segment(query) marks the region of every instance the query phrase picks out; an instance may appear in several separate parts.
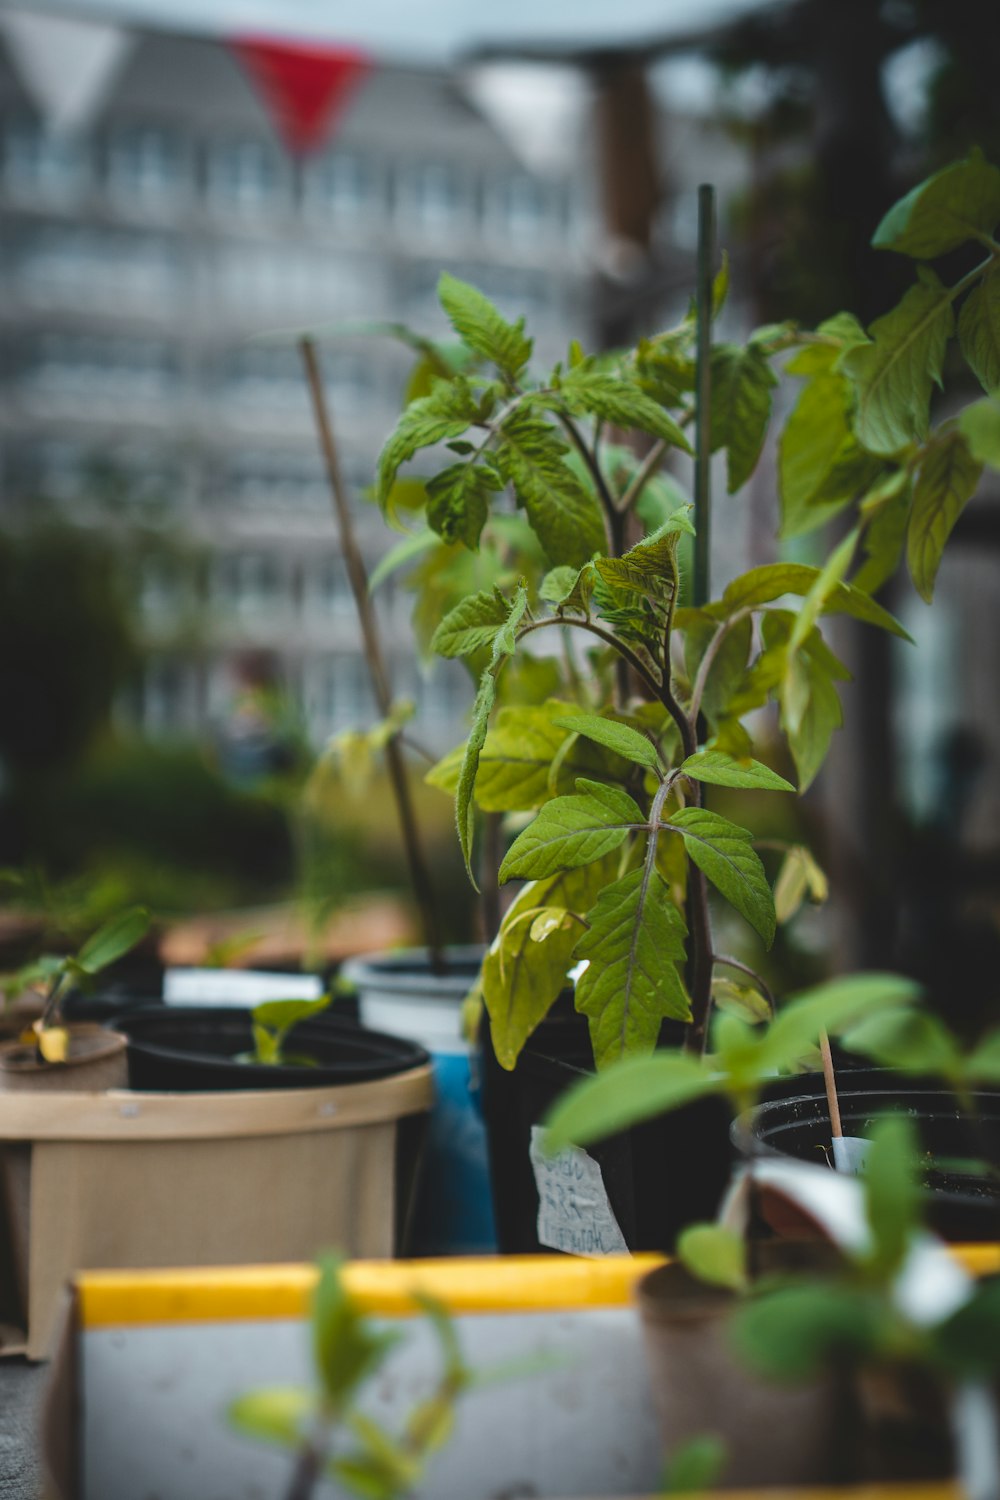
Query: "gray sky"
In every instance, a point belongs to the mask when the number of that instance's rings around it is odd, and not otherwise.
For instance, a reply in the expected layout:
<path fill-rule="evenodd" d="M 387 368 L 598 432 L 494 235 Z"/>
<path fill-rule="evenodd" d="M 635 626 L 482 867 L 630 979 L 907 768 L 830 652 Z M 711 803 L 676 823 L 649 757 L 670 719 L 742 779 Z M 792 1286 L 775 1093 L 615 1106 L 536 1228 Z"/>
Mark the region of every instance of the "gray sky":
<path fill-rule="evenodd" d="M 87 18 L 141 22 L 161 28 L 203 33 L 253 31 L 363 46 L 389 61 L 444 62 L 477 45 L 563 43 L 574 48 L 591 44 L 619 45 L 707 27 L 759 6 L 762 0 L 504 0 L 490 4 L 479 0 L 0 0 L 0 8 Z"/>

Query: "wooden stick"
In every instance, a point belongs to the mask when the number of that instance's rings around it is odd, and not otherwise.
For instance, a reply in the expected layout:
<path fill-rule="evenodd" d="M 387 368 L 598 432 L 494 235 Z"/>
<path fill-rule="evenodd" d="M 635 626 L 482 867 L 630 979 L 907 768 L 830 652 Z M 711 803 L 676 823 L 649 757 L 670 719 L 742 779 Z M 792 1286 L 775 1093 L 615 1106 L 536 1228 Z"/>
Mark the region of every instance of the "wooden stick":
<path fill-rule="evenodd" d="M 304 336 L 300 343 L 349 580 L 359 620 L 366 660 L 378 709 L 383 718 L 388 718 L 392 709 L 391 690 L 379 640 L 364 561 L 355 536 L 329 413 L 327 408 L 315 342 Z M 405 848 L 411 888 L 419 909 L 424 937 L 434 973 L 445 972 L 442 940 L 433 899 L 429 867 L 421 843 L 400 742 L 399 731 L 388 738 L 385 754 Z"/>
<path fill-rule="evenodd" d="M 703 183 L 698 190 L 697 341 L 696 375 L 697 389 L 696 405 L 695 508 L 695 527 L 692 596 L 695 607 L 703 606 L 710 598 L 711 445 L 711 372 L 710 368 L 713 303 L 713 271 L 715 228 L 715 206 L 714 187 Z"/>
<path fill-rule="evenodd" d="M 833 1137 L 840 1138 L 843 1134 L 836 1079 L 828 1034 L 824 1029 L 820 1036 L 820 1046 L 825 1087 Z"/>

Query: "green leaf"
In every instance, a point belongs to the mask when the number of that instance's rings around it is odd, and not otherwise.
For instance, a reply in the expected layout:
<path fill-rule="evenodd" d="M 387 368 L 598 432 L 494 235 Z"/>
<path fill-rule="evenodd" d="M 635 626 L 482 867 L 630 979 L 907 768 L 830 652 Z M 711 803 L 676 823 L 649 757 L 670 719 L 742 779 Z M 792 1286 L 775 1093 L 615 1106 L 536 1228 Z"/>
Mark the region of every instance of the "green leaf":
<path fill-rule="evenodd" d="M 650 397 L 636 384 L 623 376 L 590 367 L 579 367 L 565 374 L 559 391 L 573 414 L 590 413 L 625 430 L 634 429 L 662 439 L 690 455 L 693 450 L 682 429 L 661 405 Z"/>
<path fill-rule="evenodd" d="M 945 347 L 955 325 L 949 292 L 929 270 L 924 270 L 925 279 L 912 286 L 895 309 L 871 324 L 872 343 L 848 350 L 841 367 L 855 385 L 857 397 L 854 430 L 861 443 L 874 453 L 891 455 L 915 441 L 922 442 L 928 433 L 931 389 L 934 382 L 940 384 Z"/>
<path fill-rule="evenodd" d="M 141 907 L 132 907 L 116 915 L 105 924 L 86 941 L 77 954 L 75 962 L 79 968 L 89 975 L 95 975 L 131 950 L 145 935 L 149 928 L 150 918 L 148 911 Z"/>
<path fill-rule="evenodd" d="M 977 1285 L 973 1295 L 935 1331 L 935 1359 L 951 1376 L 993 1384 L 996 1372 L 996 1352 L 1000 1344 L 1000 1284 L 993 1278 L 984 1277 Z"/>
<path fill-rule="evenodd" d="M 969 1081 L 981 1083 L 1000 1083 L 1000 1029 L 990 1033 L 980 1040 L 965 1060 L 965 1071 Z"/>
<path fill-rule="evenodd" d="M 868 1303 L 862 1294 L 847 1286 L 816 1281 L 800 1285 L 789 1285 L 750 1299 L 740 1305 L 731 1324 L 732 1338 L 740 1358 L 769 1380 L 792 1383 L 811 1378 L 828 1366 L 834 1357 L 854 1361 L 871 1352 L 877 1338 Z"/>
<path fill-rule="evenodd" d="M 975 491 L 982 473 L 982 465 L 972 458 L 965 436 L 959 431 L 953 429 L 936 435 L 926 447 L 919 475 L 915 484 L 907 538 L 907 561 L 915 587 L 928 604 L 932 600 L 936 576 L 946 542 L 960 514 Z"/>
<path fill-rule="evenodd" d="M 515 379 L 527 363 L 532 353 L 532 341 L 524 335 L 522 318 L 514 325 L 507 323 L 489 300 L 475 288 L 444 272 L 438 281 L 438 297 L 452 325 L 467 346 L 491 361 L 509 377 Z"/>
<path fill-rule="evenodd" d="M 528 883 L 508 909 L 498 934 L 485 957 L 482 969 L 483 997 L 490 1020 L 492 1042 L 499 1064 L 512 1070 L 524 1044 L 565 987 L 573 949 L 582 929 L 572 913 L 586 913 L 614 872 L 614 858 Z M 567 919 L 562 923 L 550 919 L 559 915 Z"/>
<path fill-rule="evenodd" d="M 819 568 L 797 563 L 773 563 L 752 569 L 735 579 L 725 590 L 721 604 L 726 615 L 776 600 L 787 594 L 807 595 L 820 574 Z M 842 582 L 830 592 L 824 602 L 822 614 L 845 613 L 866 623 L 875 625 L 905 639 L 910 637 L 892 615 L 859 589 Z"/>
<path fill-rule="evenodd" d="M 988 394 L 995 394 L 1000 386 L 1000 277 L 994 264 L 984 277 L 981 283 L 971 291 L 963 303 L 958 320 L 959 343 L 966 361 Z"/>
<path fill-rule="evenodd" d="M 654 771 L 659 771 L 659 758 L 655 747 L 647 737 L 628 725 L 616 720 L 588 714 L 565 715 L 554 721 L 558 726 L 585 737 L 627 759 Z"/>
<path fill-rule="evenodd" d="M 373 1333 L 345 1287 L 342 1276 L 342 1258 L 328 1254 L 319 1260 L 320 1274 L 314 1295 L 312 1322 L 314 1358 L 324 1396 L 335 1410 L 342 1408 L 365 1378 L 375 1369 L 398 1336 L 393 1333 Z"/>
<path fill-rule="evenodd" d="M 666 826 L 681 833 L 689 856 L 708 877 L 720 892 L 750 923 L 769 947 L 773 939 L 775 928 L 774 904 L 761 861 L 752 846 L 753 834 L 708 809 L 691 807 L 673 814 Z"/>
<path fill-rule="evenodd" d="M 461 849 L 470 881 L 476 886 L 471 866 L 474 825 L 473 797 L 480 753 L 486 737 L 489 717 L 496 697 L 496 680 L 506 658 L 513 654 L 516 647 L 516 629 L 527 607 L 527 590 L 523 580 L 518 586 L 510 606 L 507 622 L 496 631 L 490 661 L 482 676 L 473 709 L 471 726 L 456 790 L 456 821 Z"/>
<path fill-rule="evenodd" d="M 711 447 L 713 451 L 724 446 L 727 451 L 728 492 L 735 493 L 747 481 L 756 466 L 766 434 L 771 412 L 771 390 L 778 382 L 764 353 L 754 345 L 743 348 L 731 344 L 713 347 L 711 360 Z"/>
<path fill-rule="evenodd" d="M 668 885 L 657 872 L 639 868 L 604 889 L 589 915 L 589 929 L 577 942 L 573 957 L 590 961 L 576 984 L 576 1008 L 589 1017 L 591 1041 L 598 1070 L 625 1056 L 654 1049 L 663 1019 L 690 1020 L 690 1006 L 676 962 L 684 957 L 685 921 L 672 901 Z"/>
<path fill-rule="evenodd" d="M 725 1468 L 727 1451 L 725 1440 L 713 1432 L 693 1436 L 672 1448 L 661 1492 L 667 1495 L 688 1495 L 717 1488 Z"/>
<path fill-rule="evenodd" d="M 744 682 L 753 634 L 753 621 L 748 616 L 730 626 L 717 649 L 709 670 L 702 699 L 702 711 L 710 725 L 715 727 L 729 714 L 732 699 Z M 701 663 L 719 628 L 719 621 L 704 611 L 686 611 L 684 617 L 685 660 L 690 680 L 694 681 Z"/>
<path fill-rule="evenodd" d="M 497 463 L 506 481 L 512 485 L 551 564 L 581 567 L 605 546 L 604 522 L 596 496 L 583 485 L 565 460 L 566 446 L 550 423 L 523 409 L 516 409 L 504 419 L 496 452 Z"/>
<path fill-rule="evenodd" d="M 898 488 L 875 511 L 862 536 L 862 547 L 865 554 L 865 560 L 852 579 L 852 586 L 869 594 L 875 594 L 896 571 L 902 554 L 910 513 L 912 494 L 908 477 L 904 473 Z M 870 497 L 866 497 L 861 506 L 863 514 Z"/>
<path fill-rule="evenodd" d="M 779 443 L 779 489 L 782 519 L 780 533 L 784 537 L 798 536 L 822 524 L 838 511 L 850 494 L 816 505 L 814 498 L 823 481 L 827 479 L 839 452 L 849 436 L 847 409 L 849 386 L 840 374 L 829 372 L 818 375 L 805 385 L 782 431 Z"/>
<path fill-rule="evenodd" d="M 306 1388 L 261 1388 L 241 1396 L 231 1403 L 227 1411 L 228 1420 L 238 1430 L 248 1435 L 295 1449 L 302 1444 L 316 1415 L 317 1401 L 312 1392 Z"/>
<path fill-rule="evenodd" d="M 958 419 L 959 429 L 967 440 L 972 457 L 994 469 L 1000 469 L 1000 401 L 983 399 L 964 408 Z"/>
<path fill-rule="evenodd" d="M 741 762 L 714 750 L 698 751 L 685 759 L 680 768 L 683 773 L 701 782 L 741 788 L 754 788 L 795 792 L 795 788 L 786 780 L 758 761 Z"/>
<path fill-rule="evenodd" d="M 556 721 L 568 712 L 567 703 L 552 699 L 544 705 L 511 705 L 500 708 L 494 725 L 490 728 L 480 752 L 475 790 L 476 804 L 486 812 L 533 811 L 556 794 L 571 792 L 579 775 L 615 781 L 613 758 L 587 739 L 571 740 Z M 428 783 L 454 795 L 465 751 L 460 745 L 427 774 Z"/>
<path fill-rule="evenodd" d="M 492 647 L 497 631 L 507 625 L 510 613 L 510 604 L 499 589 L 495 588 L 490 592 L 481 592 L 468 596 L 445 616 L 432 637 L 431 650 L 438 655 L 451 658 L 462 657 Z"/>
<path fill-rule="evenodd" d="M 836 369 L 845 351 L 850 348 L 867 342 L 867 335 L 855 316 L 851 313 L 841 312 L 819 324 L 815 334 L 805 336 L 807 341 L 790 357 L 785 366 L 786 373 L 807 376 L 828 373 Z"/>
<path fill-rule="evenodd" d="M 844 1044 L 849 1049 L 882 1064 L 911 1074 L 937 1076 L 952 1080 L 960 1073 L 962 1066 L 961 1055 L 954 1039 L 944 1023 L 931 1014 L 907 1009 L 898 1009 L 865 1017 L 844 1036 Z"/>
<path fill-rule="evenodd" d="M 880 223 L 872 239 L 873 248 L 893 250 L 921 260 L 931 259 L 946 253 L 972 238 L 990 234 L 1000 218 L 1000 170 L 986 162 L 978 151 L 967 159 L 950 165 L 920 184 L 889 210 Z"/>
<path fill-rule="evenodd" d="M 867 1217 L 872 1232 L 873 1246 L 864 1259 L 869 1269 L 884 1277 L 892 1277 L 899 1271 L 918 1226 L 920 1192 L 915 1172 L 918 1150 L 916 1135 L 912 1122 L 903 1116 L 895 1115 L 879 1120 L 870 1131 L 871 1146 L 866 1156 L 863 1179 Z"/>
<path fill-rule="evenodd" d="M 745 1241 L 741 1235 L 718 1224 L 691 1224 L 680 1233 L 676 1245 L 676 1254 L 688 1271 L 700 1281 L 737 1291 L 745 1289 L 748 1283 Z"/>
<path fill-rule="evenodd" d="M 809 850 L 803 846 L 793 846 L 786 853 L 774 887 L 774 897 L 777 923 L 783 924 L 789 921 L 798 911 L 807 897 L 815 903 L 824 903 L 828 895 L 828 880 Z"/>
<path fill-rule="evenodd" d="M 802 606 L 796 615 L 789 640 L 788 649 L 790 657 L 800 649 L 815 627 L 818 619 L 826 609 L 829 599 L 841 585 L 852 562 L 858 541 L 859 531 L 857 526 L 839 543 L 823 566 L 805 597 Z"/>
<path fill-rule="evenodd" d="M 400 568 L 415 562 L 426 553 L 440 546 L 440 538 L 431 530 L 427 528 L 408 535 L 382 556 L 369 577 L 369 593 L 373 593 L 389 576 Z"/>
<path fill-rule="evenodd" d="M 500 866 L 499 879 L 501 883 L 512 878 L 538 879 L 561 870 L 585 865 L 619 847 L 633 828 L 645 826 L 644 816 L 637 804 L 623 790 L 580 778 L 578 782 L 578 794 L 556 798 L 542 807 L 534 820 L 514 842 Z"/>
<path fill-rule="evenodd" d="M 464 377 L 437 381 L 429 395 L 413 402 L 405 409 L 395 429 L 384 446 L 378 460 L 377 483 L 377 498 L 383 507 L 387 504 L 399 468 L 419 450 L 445 440 L 460 437 L 470 426 L 484 419 L 488 403 L 487 398 L 479 395 Z"/>
<path fill-rule="evenodd" d="M 553 1155 L 573 1144 L 583 1148 L 595 1141 L 718 1091 L 718 1086 L 701 1062 L 680 1052 L 659 1051 L 650 1056 L 629 1056 L 595 1077 L 584 1079 L 561 1095 L 545 1119 L 544 1150 Z"/>
<path fill-rule="evenodd" d="M 765 1036 L 760 1051 L 761 1067 L 788 1071 L 808 1049 L 816 1044 L 823 1029 L 831 1035 L 855 1034 L 851 1030 L 863 1017 L 876 1012 L 910 1005 L 918 999 L 921 990 L 914 982 L 897 975 L 870 972 L 846 976 L 828 981 L 794 997 L 781 1007 Z M 845 1046 L 852 1046 L 844 1035 Z"/>
<path fill-rule="evenodd" d="M 254 1022 L 269 1029 L 284 1032 L 300 1022 L 321 1013 L 328 1008 L 331 1002 L 331 996 L 326 994 L 314 999 L 280 999 L 263 1001 L 252 1007 L 251 1014 Z"/>
<path fill-rule="evenodd" d="M 619 558 L 601 556 L 594 558 L 594 566 L 604 581 L 613 587 L 637 593 L 645 597 L 651 594 L 665 607 L 674 595 L 677 585 L 677 545 L 682 528 L 668 522 L 653 535 L 636 545 Z"/>
<path fill-rule="evenodd" d="M 842 709 L 834 678 L 847 676 L 846 671 L 827 649 L 818 630 L 814 628 L 796 653 L 787 658 L 778 693 L 782 727 L 787 737 L 798 775 L 800 793 L 808 788 L 823 763 L 833 734 L 843 721 Z M 781 620 L 773 615 L 767 622 L 764 639 L 770 642 L 783 625 Z"/>
<path fill-rule="evenodd" d="M 488 466 L 482 463 L 464 462 L 449 466 L 426 482 L 428 524 L 447 544 L 459 541 L 472 551 L 478 547 L 482 531 L 488 517 L 492 495 L 503 488 L 502 482 Z"/>
<path fill-rule="evenodd" d="M 773 1013 L 771 1004 L 765 995 L 748 983 L 717 975 L 713 978 L 711 990 L 713 1006 L 722 1012 L 735 1015 L 751 1025 L 770 1021 Z"/>

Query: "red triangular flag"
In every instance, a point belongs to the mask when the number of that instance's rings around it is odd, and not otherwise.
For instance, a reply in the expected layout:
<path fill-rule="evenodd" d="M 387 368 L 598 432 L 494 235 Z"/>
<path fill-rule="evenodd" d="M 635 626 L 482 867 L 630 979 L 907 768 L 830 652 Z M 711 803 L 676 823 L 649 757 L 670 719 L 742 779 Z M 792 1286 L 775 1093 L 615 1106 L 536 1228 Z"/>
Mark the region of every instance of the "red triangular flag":
<path fill-rule="evenodd" d="M 230 40 L 229 44 L 245 66 L 268 107 L 276 127 L 290 151 L 305 152 L 321 144 L 355 88 L 372 66 L 370 58 L 359 50 L 280 41 L 256 36 L 241 36 Z"/>

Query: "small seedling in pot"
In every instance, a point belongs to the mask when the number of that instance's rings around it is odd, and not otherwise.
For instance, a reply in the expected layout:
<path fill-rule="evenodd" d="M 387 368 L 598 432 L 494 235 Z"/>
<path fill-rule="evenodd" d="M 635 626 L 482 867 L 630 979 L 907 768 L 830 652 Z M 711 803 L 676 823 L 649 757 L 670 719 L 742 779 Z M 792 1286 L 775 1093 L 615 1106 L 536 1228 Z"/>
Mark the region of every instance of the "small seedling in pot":
<path fill-rule="evenodd" d="M 327 1477 L 367 1500 L 400 1500 L 412 1491 L 432 1455 L 447 1441 L 452 1427 L 456 1402 L 474 1378 L 463 1360 L 454 1325 L 445 1310 L 432 1298 L 414 1293 L 437 1338 L 441 1356 L 440 1371 L 429 1395 L 411 1409 L 398 1435 L 390 1434 L 359 1409 L 358 1400 L 363 1387 L 380 1371 L 400 1336 L 385 1330 L 363 1312 L 344 1283 L 341 1260 L 332 1254 L 320 1261 L 320 1275 L 312 1310 L 312 1339 L 315 1386 L 262 1389 L 238 1398 L 229 1409 L 229 1419 L 239 1431 L 292 1450 L 298 1456 L 286 1500 L 309 1500 L 317 1483 Z"/>
<path fill-rule="evenodd" d="M 331 1003 L 332 995 L 326 994 L 313 1000 L 293 999 L 268 1000 L 260 1003 L 251 1009 L 254 1049 L 252 1053 L 242 1054 L 238 1060 L 262 1065 L 284 1065 L 315 1066 L 315 1059 L 304 1054 L 286 1053 L 285 1045 L 290 1032 L 296 1025 L 325 1011 Z"/>
<path fill-rule="evenodd" d="M 43 985 L 47 987 L 43 1013 L 25 1036 L 25 1043 L 34 1043 L 39 1059 L 51 1063 L 64 1063 L 69 1055 L 70 1035 L 63 1021 L 62 1004 L 73 986 L 87 987 L 99 973 L 121 958 L 137 945 L 148 931 L 150 920 L 148 911 L 140 907 L 131 907 L 112 918 L 90 936 L 75 955 L 44 954 L 12 975 L 4 984 L 5 997 Z"/>

